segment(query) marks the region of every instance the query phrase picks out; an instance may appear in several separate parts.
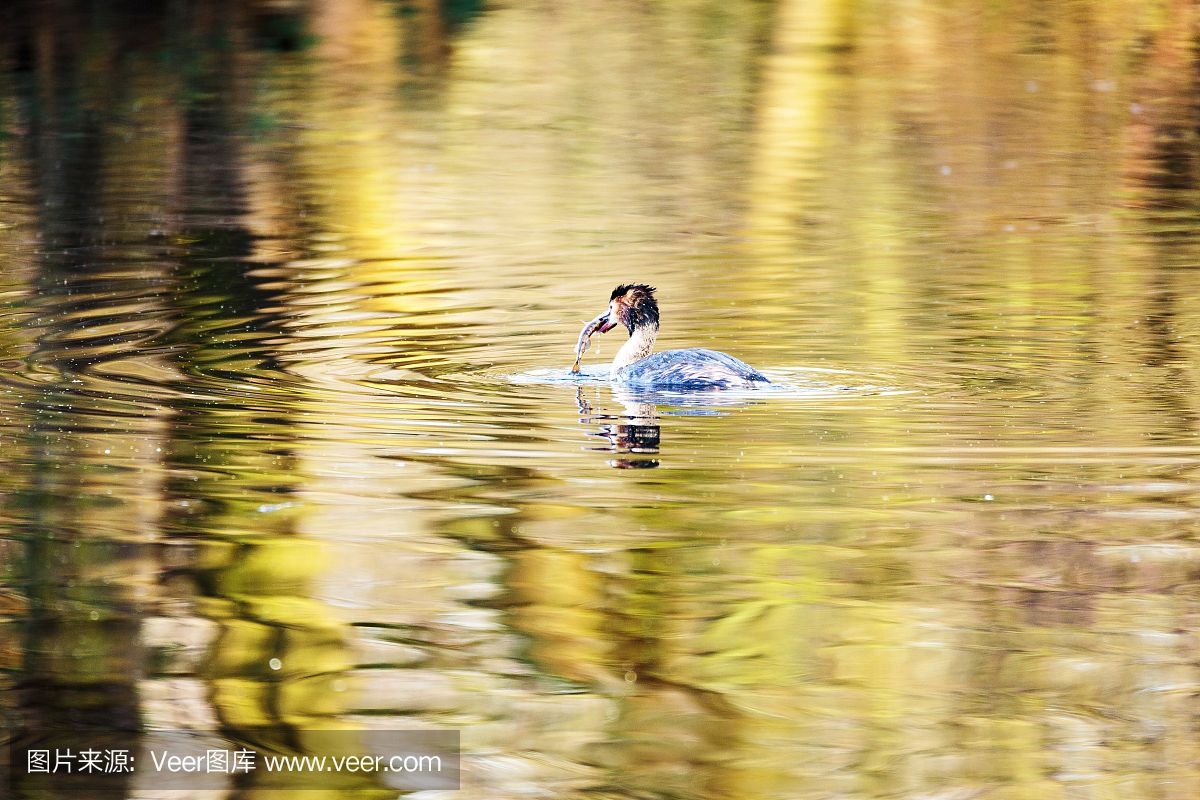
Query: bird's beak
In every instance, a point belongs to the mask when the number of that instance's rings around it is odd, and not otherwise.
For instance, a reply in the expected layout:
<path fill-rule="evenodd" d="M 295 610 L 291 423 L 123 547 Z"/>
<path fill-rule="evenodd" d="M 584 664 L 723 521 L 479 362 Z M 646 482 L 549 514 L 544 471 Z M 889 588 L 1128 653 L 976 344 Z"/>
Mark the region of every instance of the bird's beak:
<path fill-rule="evenodd" d="M 590 322 L 588 327 L 593 327 L 598 333 L 606 333 L 616 327 L 618 323 L 615 319 L 610 308 Z"/>

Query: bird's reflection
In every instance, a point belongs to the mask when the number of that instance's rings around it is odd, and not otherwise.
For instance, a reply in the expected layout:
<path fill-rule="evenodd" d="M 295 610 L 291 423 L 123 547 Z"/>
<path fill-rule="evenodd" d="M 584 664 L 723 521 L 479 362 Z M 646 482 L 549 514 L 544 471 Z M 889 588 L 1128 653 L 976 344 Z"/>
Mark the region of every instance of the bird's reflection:
<path fill-rule="evenodd" d="M 603 438 L 606 443 L 593 449 L 615 453 L 620 457 L 609 460 L 609 466 L 621 469 L 646 469 L 660 467 L 661 459 L 649 457 L 660 455 L 661 439 L 660 417 L 703 417 L 722 416 L 735 410 L 762 402 L 744 395 L 719 391 L 682 391 L 636 390 L 621 386 L 611 386 L 612 398 L 622 406 L 620 416 L 593 407 L 584 395 L 584 386 L 576 386 L 576 397 L 581 425 L 599 425 L 593 435 Z"/>
<path fill-rule="evenodd" d="M 656 405 L 653 401 L 640 400 L 631 394 L 620 392 L 616 393 L 616 399 L 622 403 L 624 412 L 618 419 L 594 414 L 591 406 L 583 394 L 583 387 L 577 387 L 577 400 L 582 424 L 592 424 L 599 420 L 604 420 L 594 435 L 606 439 L 606 443 L 594 449 L 612 452 L 619 456 L 608 461 L 609 466 L 619 469 L 650 469 L 659 467 L 660 459 L 648 457 L 659 454 L 661 436 Z"/>

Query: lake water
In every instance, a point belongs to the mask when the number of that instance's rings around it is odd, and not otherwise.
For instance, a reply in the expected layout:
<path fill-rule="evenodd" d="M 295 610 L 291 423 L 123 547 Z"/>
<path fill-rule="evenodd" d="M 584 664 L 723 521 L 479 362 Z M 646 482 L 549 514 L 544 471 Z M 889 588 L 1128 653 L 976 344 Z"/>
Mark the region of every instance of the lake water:
<path fill-rule="evenodd" d="M 229 745 L 328 727 L 461 730 L 463 791 L 418 798 L 1189 799 L 1200 795 L 1200 282 L 1197 11 L 1191 3 L 836 2 L 797 0 L 511 2 L 346 0 L 242 3 L 16 2 L 0 19 L 0 205 L 0 717 L 27 730 L 119 727 L 190 732 Z M 625 281 L 657 285 L 664 320 L 659 346 L 720 348 L 763 370 L 776 385 L 759 392 L 643 395 L 568 375 L 578 331 Z M 347 788 L 316 776 L 254 774 L 230 780 L 223 796 L 256 797 L 269 789 L 319 789 L 328 798 L 389 796 L 372 778 Z M 601 376 L 625 335 L 595 337 L 584 368 Z M 107 797 L 140 797 L 153 788 L 134 776 L 108 776 Z M 16 797 L 79 797 L 54 783 L 14 786 Z"/>

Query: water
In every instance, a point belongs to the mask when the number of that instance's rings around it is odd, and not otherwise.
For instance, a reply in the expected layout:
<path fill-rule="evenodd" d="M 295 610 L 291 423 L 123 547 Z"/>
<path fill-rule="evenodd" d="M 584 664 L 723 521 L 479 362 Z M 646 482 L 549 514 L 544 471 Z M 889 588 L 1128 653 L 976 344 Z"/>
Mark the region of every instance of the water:
<path fill-rule="evenodd" d="M 13 725 L 191 730 L 232 745 L 324 726 L 462 730 L 464 797 L 745 798 L 1193 798 L 1200 790 L 1195 724 L 1199 650 L 1200 324 L 1195 10 L 1187 3 L 1003 4 L 763 2 L 516 4 L 380 2 L 221 4 L 204 0 L 148 12 L 131 3 L 15 3 L 0 31 L 0 708 Z M 635 280 L 660 287 L 663 347 L 710 346 L 744 359 L 776 382 L 769 392 L 629 394 L 599 380 L 622 335 L 595 336 L 580 379 L 568 374 L 580 325 L 603 310 L 612 286 Z M 326 785 L 310 776 L 257 776 L 229 784 L 235 796 Z M 116 776 L 111 797 L 137 797 L 150 787 Z M 369 781 L 325 796 L 376 796 Z"/>

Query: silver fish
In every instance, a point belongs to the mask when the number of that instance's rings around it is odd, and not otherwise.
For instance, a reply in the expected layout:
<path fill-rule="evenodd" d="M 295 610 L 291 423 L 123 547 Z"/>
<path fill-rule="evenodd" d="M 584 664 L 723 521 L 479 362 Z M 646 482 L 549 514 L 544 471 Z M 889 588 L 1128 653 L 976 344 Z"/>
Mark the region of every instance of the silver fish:
<path fill-rule="evenodd" d="M 583 355 L 588 348 L 591 337 L 602 324 L 602 319 L 599 317 L 586 324 L 580 332 L 575 351 L 576 357 L 575 362 L 571 370 L 574 375 L 580 373 L 580 363 Z"/>

